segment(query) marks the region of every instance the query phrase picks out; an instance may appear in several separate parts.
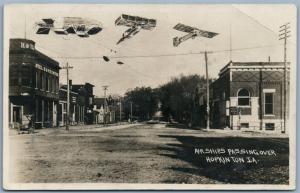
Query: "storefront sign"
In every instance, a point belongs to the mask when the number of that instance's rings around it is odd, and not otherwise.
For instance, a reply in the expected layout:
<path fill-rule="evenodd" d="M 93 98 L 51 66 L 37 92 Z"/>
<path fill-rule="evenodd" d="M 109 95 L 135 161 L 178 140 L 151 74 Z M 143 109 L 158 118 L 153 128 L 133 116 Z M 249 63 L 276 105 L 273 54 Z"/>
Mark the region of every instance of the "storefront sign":
<path fill-rule="evenodd" d="M 54 71 L 39 64 L 36 64 L 35 66 L 36 68 L 48 73 L 54 75 L 54 76 L 58 76 L 58 73 Z"/>

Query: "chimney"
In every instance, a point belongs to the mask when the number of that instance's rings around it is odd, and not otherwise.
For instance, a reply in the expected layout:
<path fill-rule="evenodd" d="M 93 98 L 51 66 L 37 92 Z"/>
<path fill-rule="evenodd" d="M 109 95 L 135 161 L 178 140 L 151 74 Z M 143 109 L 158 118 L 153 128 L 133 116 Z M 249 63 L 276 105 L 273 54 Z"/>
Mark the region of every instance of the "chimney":
<path fill-rule="evenodd" d="M 271 61 L 270 56 L 268 56 L 268 61 L 270 64 Z"/>

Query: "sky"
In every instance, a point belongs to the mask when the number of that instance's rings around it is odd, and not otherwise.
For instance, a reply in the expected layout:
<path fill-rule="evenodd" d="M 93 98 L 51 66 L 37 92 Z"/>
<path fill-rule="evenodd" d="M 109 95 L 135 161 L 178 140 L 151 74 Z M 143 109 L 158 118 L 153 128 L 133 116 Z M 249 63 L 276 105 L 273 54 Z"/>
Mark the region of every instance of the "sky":
<path fill-rule="evenodd" d="M 12 5 L 5 8 L 5 28 L 7 33 L 5 38 L 27 38 L 36 42 L 36 49 L 53 58 L 59 62 L 62 67 L 68 62 L 73 68 L 70 72 L 70 77 L 74 84 L 83 84 L 88 82 L 94 85 L 94 95 L 103 96 L 103 85 L 109 85 L 108 94 L 123 94 L 128 90 L 136 87 L 147 86 L 154 88 L 170 81 L 172 77 L 194 74 L 205 75 L 204 54 L 194 54 L 206 51 L 213 51 L 208 55 L 209 77 L 217 78 L 220 70 L 231 60 L 237 62 L 266 62 L 270 56 L 271 61 L 283 61 L 283 41 L 278 41 L 279 27 L 289 21 L 291 28 L 291 37 L 289 38 L 287 55 L 288 61 L 296 62 L 296 8 L 291 5 L 270 5 L 250 5 L 186 4 L 140 4 L 136 5 L 130 4 L 97 4 L 93 5 L 75 4 L 45 4 L 33 5 Z M 79 17 L 93 19 L 102 23 L 104 29 L 97 34 L 86 38 L 81 38 L 73 34 L 65 36 L 57 35 L 52 32 L 48 35 L 37 35 L 35 23 L 41 21 L 42 18 L 60 18 L 64 17 Z M 149 18 L 157 20 L 157 26 L 151 31 L 143 30 L 133 37 L 117 45 L 116 42 L 121 38 L 122 34 L 128 27 L 115 26 L 114 22 L 121 14 L 125 14 Z M 175 48 L 172 43 L 173 37 L 186 35 L 185 33 L 172 29 L 177 23 L 181 23 L 204 30 L 219 33 L 212 39 L 201 37 L 187 40 Z M 60 70 L 60 80 L 61 84 L 66 84 L 66 70 Z M 103 55 L 111 57 L 111 62 L 105 62 L 102 58 Z M 125 65 L 118 65 L 116 61 L 122 61 Z"/>

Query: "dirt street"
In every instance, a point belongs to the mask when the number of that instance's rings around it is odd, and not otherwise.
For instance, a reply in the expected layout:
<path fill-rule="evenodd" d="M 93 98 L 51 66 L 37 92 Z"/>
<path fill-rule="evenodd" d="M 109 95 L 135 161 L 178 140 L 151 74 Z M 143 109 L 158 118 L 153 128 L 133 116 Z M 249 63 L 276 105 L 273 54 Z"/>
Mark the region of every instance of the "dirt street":
<path fill-rule="evenodd" d="M 249 137 L 249 135 L 232 136 L 214 131 L 209 132 L 171 127 L 167 127 L 163 124 L 133 124 L 131 125 L 114 126 L 107 128 L 81 128 L 67 130 L 59 129 L 48 132 L 41 131 L 35 134 L 10 135 L 10 168 L 14 182 L 55 183 L 64 182 L 68 183 L 91 182 L 136 183 L 195 183 L 199 184 L 216 183 L 265 183 L 288 184 L 288 138 L 265 137 L 259 134 Z M 274 150 L 268 155 L 253 156 L 258 163 L 208 163 L 205 157 L 212 154 L 195 154 L 195 148 L 215 148 L 233 149 L 240 148 L 262 150 Z"/>

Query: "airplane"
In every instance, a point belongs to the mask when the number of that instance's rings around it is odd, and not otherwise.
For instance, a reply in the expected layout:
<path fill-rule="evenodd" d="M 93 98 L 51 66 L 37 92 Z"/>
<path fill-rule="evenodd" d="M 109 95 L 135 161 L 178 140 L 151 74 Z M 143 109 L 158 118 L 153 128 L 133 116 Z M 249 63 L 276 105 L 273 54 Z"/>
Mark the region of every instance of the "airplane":
<path fill-rule="evenodd" d="M 173 38 L 173 46 L 176 47 L 181 43 L 191 38 L 193 39 L 198 36 L 200 36 L 208 38 L 212 38 L 217 35 L 218 35 L 218 33 L 201 30 L 197 28 L 188 26 L 180 23 L 179 23 L 173 28 L 176 30 L 188 33 L 188 34 L 182 37 L 177 37 Z"/>
<path fill-rule="evenodd" d="M 37 22 L 36 25 L 38 28 L 36 34 L 49 34 L 50 30 L 54 31 L 57 34 L 62 35 L 75 34 L 79 36 L 80 37 L 88 37 L 91 35 L 97 34 L 98 32 L 102 31 L 103 27 L 101 23 L 97 21 L 89 19 L 78 17 L 64 17 L 55 19 L 51 18 L 48 18 L 42 19 L 42 22 Z"/>
<path fill-rule="evenodd" d="M 123 14 L 118 18 L 116 19 L 115 24 L 115 25 L 122 26 L 120 25 L 124 26 L 131 27 L 128 29 L 123 33 L 121 39 L 116 43 L 118 44 L 125 40 L 126 39 L 128 39 L 137 34 L 141 29 L 148 30 L 152 30 L 156 25 L 156 21 L 155 19 L 151 19 L 143 18 L 136 16 L 132 16 L 124 14 Z"/>

